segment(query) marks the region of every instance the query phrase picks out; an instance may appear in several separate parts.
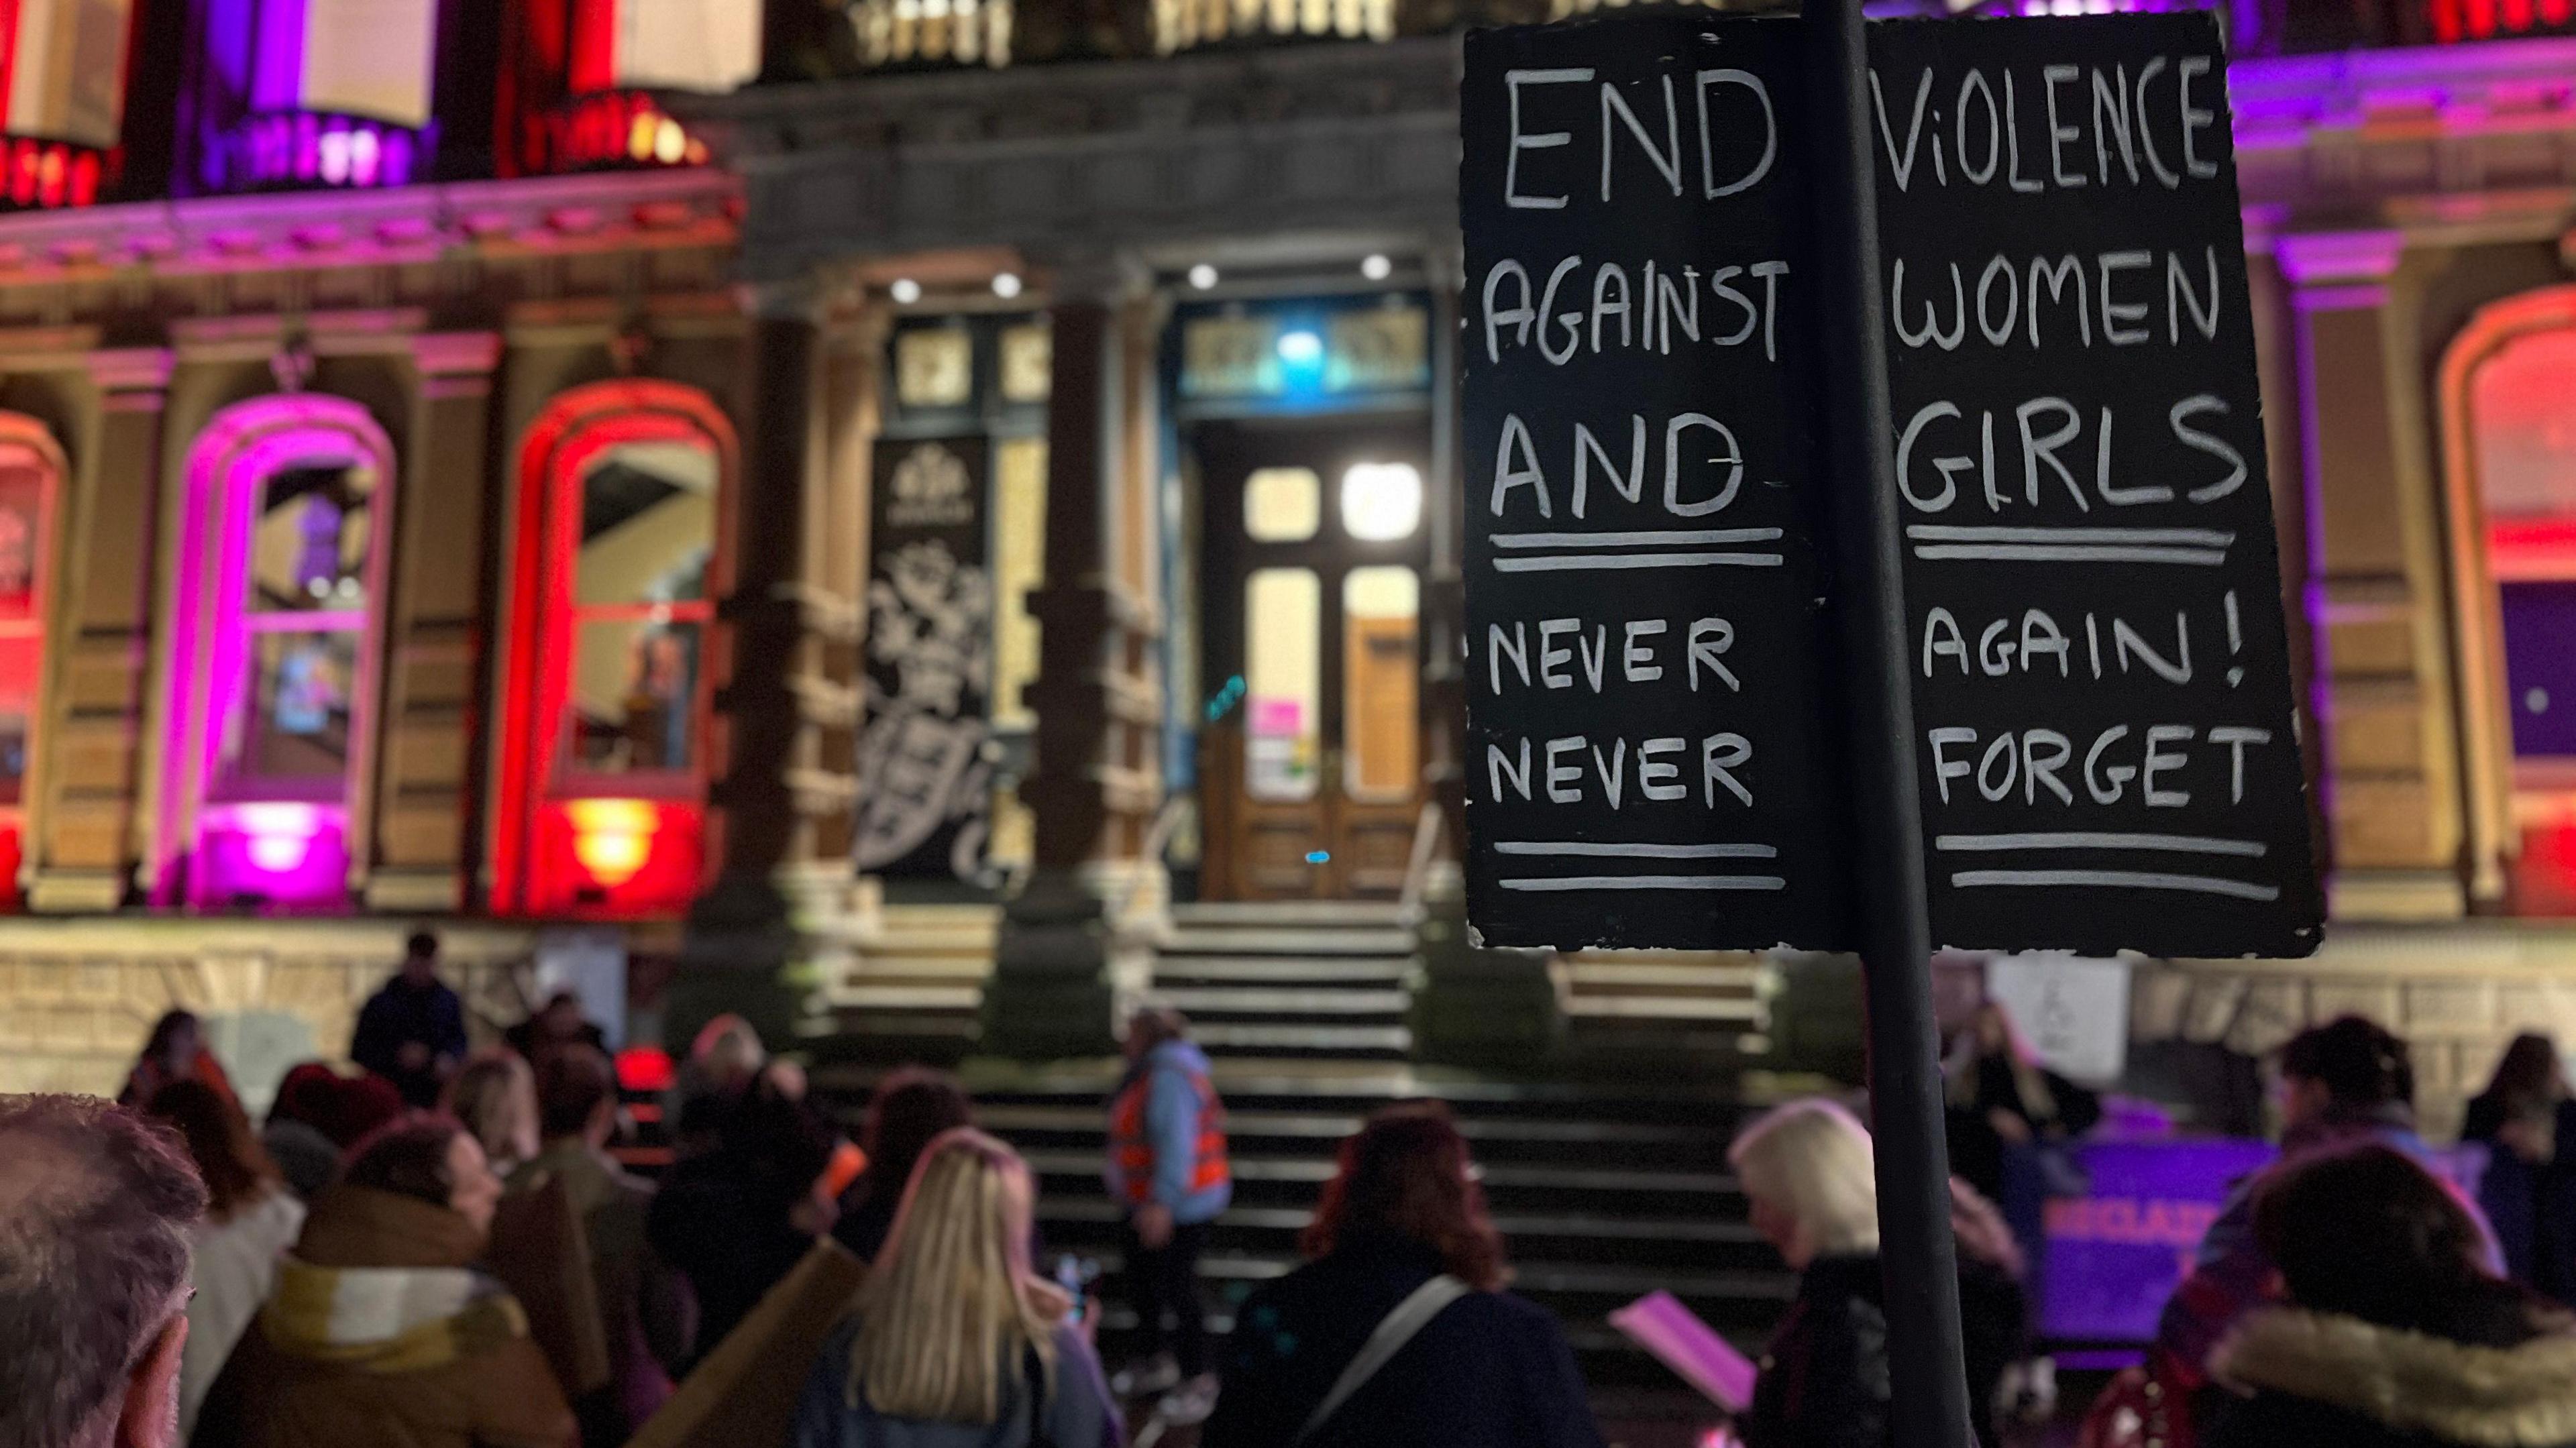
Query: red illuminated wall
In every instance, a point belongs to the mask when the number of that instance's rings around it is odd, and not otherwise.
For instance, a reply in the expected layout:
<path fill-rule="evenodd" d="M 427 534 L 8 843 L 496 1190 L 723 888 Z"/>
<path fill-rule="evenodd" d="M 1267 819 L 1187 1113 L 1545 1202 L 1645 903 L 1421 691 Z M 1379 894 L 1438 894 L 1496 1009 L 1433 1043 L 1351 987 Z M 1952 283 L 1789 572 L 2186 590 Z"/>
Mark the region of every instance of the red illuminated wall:
<path fill-rule="evenodd" d="M 685 907 L 705 875 L 707 745 L 684 776 L 566 778 L 563 766 L 575 650 L 573 596 L 586 472 L 608 449 L 635 443 L 682 443 L 710 448 L 718 459 L 718 518 L 737 472 L 737 447 L 731 423 L 702 393 L 675 384 L 639 380 L 591 384 L 558 396 L 530 429 L 520 452 L 519 552 L 514 566 L 510 666 L 506 671 L 496 832 L 494 909 L 503 913 L 629 915 L 665 913 Z M 715 668 L 712 651 L 702 654 L 695 710 L 705 720 Z M 706 591 L 714 597 L 726 545 L 720 530 Z"/>
<path fill-rule="evenodd" d="M 616 73 L 613 39 L 618 0 L 534 0 L 509 7 L 495 111 L 496 162 L 502 176 L 555 174 L 589 170 L 705 164 L 708 151 L 644 91 L 623 84 Z"/>
<path fill-rule="evenodd" d="M 63 455 L 43 424 L 19 414 L 0 413 L 0 725 L 0 830 L 0 909 L 15 909 L 21 901 L 19 877 L 28 791 L 34 781 L 45 640 L 44 631 L 54 555 L 54 519 L 65 467 Z"/>

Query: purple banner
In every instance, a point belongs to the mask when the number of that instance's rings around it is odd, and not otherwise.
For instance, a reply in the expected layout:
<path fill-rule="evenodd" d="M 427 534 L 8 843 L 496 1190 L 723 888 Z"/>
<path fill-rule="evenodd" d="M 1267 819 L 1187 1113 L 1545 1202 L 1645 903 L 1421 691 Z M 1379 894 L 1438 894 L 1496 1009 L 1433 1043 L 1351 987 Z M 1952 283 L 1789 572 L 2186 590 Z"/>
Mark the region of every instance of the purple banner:
<path fill-rule="evenodd" d="M 2040 1334 L 2050 1339 L 2137 1342 L 2152 1340 L 2161 1308 L 2189 1267 L 2201 1238 L 2235 1182 L 2271 1161 L 2275 1149 L 2262 1141 L 2220 1140 L 2088 1143 L 2068 1153 L 2091 1183 L 2088 1196 L 2050 1198 L 2045 1205 Z"/>
<path fill-rule="evenodd" d="M 2089 1142 L 2070 1148 L 2065 1155 L 2090 1188 L 2082 1195 L 2054 1195 L 2045 1200 L 2040 1272 L 2039 1334 L 2054 1341 L 2151 1342 L 2164 1303 L 2190 1269 L 2201 1239 L 2235 1183 L 2272 1162 L 2277 1150 L 2267 1142 L 2223 1139 Z M 2431 1150 L 2420 1158 L 2473 1204 L 2485 1162 L 2484 1148 L 2470 1146 Z"/>

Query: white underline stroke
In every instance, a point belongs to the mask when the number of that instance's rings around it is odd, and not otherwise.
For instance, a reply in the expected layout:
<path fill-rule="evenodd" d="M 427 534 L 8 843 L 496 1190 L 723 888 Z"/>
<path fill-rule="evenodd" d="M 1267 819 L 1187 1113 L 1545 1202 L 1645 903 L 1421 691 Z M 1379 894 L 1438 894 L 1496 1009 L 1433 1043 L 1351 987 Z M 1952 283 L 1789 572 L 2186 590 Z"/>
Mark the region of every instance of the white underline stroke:
<path fill-rule="evenodd" d="M 1696 875 L 1638 875 L 1630 876 L 1586 876 L 1502 879 L 1497 882 L 1505 890 L 1558 892 L 1584 890 L 1775 891 L 1785 889 L 1785 878 L 1772 876 Z"/>
<path fill-rule="evenodd" d="M 2266 855 L 2269 847 L 2261 841 L 2199 836 L 2124 832 L 2063 831 L 1984 834 L 1943 834 L 1935 837 L 1936 849 L 1947 852 L 2071 849 L 2134 850 L 2235 856 L 2257 858 Z"/>
<path fill-rule="evenodd" d="M 1961 887 L 2004 886 L 2099 886 L 2208 893 L 2258 901 L 2276 900 L 2280 893 L 2277 887 L 2214 877 L 2164 873 L 2111 870 L 1979 870 L 1952 873 L 1951 884 Z"/>
<path fill-rule="evenodd" d="M 1752 843 L 1681 844 L 1573 841 L 1561 842 L 1512 842 L 1496 842 L 1496 852 L 1507 855 L 1622 857 L 1660 858 L 1664 859 L 1775 858 L 1778 852 L 1774 846 Z"/>
<path fill-rule="evenodd" d="M 1731 552 L 1614 555 L 1550 555 L 1493 559 L 1495 569 L 1506 572 L 1633 569 L 1716 566 L 1773 567 L 1784 563 L 1780 553 Z"/>
<path fill-rule="evenodd" d="M 2224 551 L 2173 548 L 2090 545 L 1992 544 L 1978 545 L 1917 545 L 1914 549 L 1915 557 L 1927 561 L 2099 562 L 2123 562 L 2217 566 L 2227 561 Z"/>
<path fill-rule="evenodd" d="M 1906 527 L 1906 536 L 1920 542 L 1989 542 L 2169 545 L 2224 548 L 2231 546 L 2236 537 L 2232 531 L 2188 528 L 1966 526 L 1914 524 Z"/>
<path fill-rule="evenodd" d="M 1785 536 L 1781 528 L 1739 528 L 1703 530 L 1653 530 L 1610 532 L 1536 532 L 1491 534 L 1489 541 L 1499 548 L 1545 548 L 1601 546 L 1678 546 L 1773 541 Z"/>

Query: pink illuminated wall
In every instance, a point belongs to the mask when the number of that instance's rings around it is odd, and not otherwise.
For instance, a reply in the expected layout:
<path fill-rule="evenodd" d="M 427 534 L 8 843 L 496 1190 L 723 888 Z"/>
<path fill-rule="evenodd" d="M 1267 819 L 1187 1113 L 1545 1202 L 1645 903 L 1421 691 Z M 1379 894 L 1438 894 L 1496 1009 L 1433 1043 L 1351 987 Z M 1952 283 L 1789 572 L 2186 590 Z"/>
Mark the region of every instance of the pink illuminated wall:
<path fill-rule="evenodd" d="M 191 450 L 185 476 L 186 504 L 170 640 L 166 749 L 169 784 L 161 799 L 152 895 L 156 903 L 313 909 L 344 904 L 351 886 L 354 841 L 364 837 L 364 781 L 371 774 L 374 678 L 390 504 L 395 472 L 391 443 L 363 406 L 323 395 L 275 395 L 240 403 L 217 414 Z M 326 585 L 294 613 L 253 607 L 254 553 L 276 554 L 283 534 L 262 510 L 280 476 L 332 473 L 369 480 L 364 554 L 335 593 Z M 295 704 L 340 731 L 342 765 L 334 771 L 262 771 L 247 738 L 288 710 L 289 667 L 254 675 L 283 638 L 283 660 L 314 656 L 313 639 L 351 644 L 345 676 L 329 680 L 329 697 L 346 699 L 345 717 L 316 705 Z M 309 681 L 321 663 L 309 663 L 300 677 Z"/>

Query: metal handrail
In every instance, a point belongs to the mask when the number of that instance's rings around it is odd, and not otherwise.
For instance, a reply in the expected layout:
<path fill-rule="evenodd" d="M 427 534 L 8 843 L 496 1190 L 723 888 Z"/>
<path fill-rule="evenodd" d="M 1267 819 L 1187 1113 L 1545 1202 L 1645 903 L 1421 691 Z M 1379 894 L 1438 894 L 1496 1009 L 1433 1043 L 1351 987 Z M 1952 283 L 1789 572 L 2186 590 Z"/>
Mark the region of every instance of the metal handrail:
<path fill-rule="evenodd" d="M 1418 918 L 1429 872 L 1436 856 L 1438 843 L 1445 828 L 1445 813 L 1437 800 L 1427 800 L 1421 807 L 1408 861 L 1408 866 L 1399 898 L 1399 909 L 1407 920 Z"/>
<path fill-rule="evenodd" d="M 1122 921 L 1131 915 L 1154 869 L 1159 868 L 1162 855 L 1190 802 L 1190 796 L 1175 792 L 1165 798 L 1139 847 L 1138 857 L 1140 868 L 1121 901 L 1115 919 Z"/>

